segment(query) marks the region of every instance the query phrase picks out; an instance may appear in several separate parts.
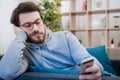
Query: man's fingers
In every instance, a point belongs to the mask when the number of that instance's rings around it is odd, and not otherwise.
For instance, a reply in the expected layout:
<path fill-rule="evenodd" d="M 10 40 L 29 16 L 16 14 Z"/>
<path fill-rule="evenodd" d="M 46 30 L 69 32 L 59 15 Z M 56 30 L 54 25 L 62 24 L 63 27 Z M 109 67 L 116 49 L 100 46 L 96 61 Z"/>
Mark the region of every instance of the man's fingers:
<path fill-rule="evenodd" d="M 86 69 L 85 72 L 87 73 L 91 72 L 91 74 L 84 74 L 79 76 L 79 79 L 82 80 L 101 80 L 101 72 L 99 68 L 95 63 L 93 66 Z"/>
<path fill-rule="evenodd" d="M 86 80 L 84 79 L 93 80 L 101 80 L 101 73 L 100 72 L 96 72 L 98 73 L 90 74 L 80 75 L 79 78 L 81 80 Z"/>
<path fill-rule="evenodd" d="M 98 68 L 96 64 L 95 64 L 91 67 L 89 67 L 84 71 L 88 73 L 89 72 L 95 73 L 99 71 L 101 69 Z"/>

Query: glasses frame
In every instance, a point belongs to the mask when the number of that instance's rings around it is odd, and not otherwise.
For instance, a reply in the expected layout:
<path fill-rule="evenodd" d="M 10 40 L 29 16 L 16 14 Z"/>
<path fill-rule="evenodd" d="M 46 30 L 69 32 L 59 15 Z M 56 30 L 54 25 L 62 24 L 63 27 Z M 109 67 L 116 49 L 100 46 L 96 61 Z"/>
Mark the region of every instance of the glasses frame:
<path fill-rule="evenodd" d="M 27 22 L 21 25 L 20 26 L 24 27 L 26 30 L 33 30 L 33 27 L 34 27 L 34 23 L 36 26 L 40 27 L 42 23 L 42 21 L 41 18 L 36 19 L 34 22 Z M 25 26 L 26 24 L 28 24 L 28 26 Z M 39 20 L 40 20 L 40 21 Z M 39 21 L 39 22 L 38 21 Z"/>

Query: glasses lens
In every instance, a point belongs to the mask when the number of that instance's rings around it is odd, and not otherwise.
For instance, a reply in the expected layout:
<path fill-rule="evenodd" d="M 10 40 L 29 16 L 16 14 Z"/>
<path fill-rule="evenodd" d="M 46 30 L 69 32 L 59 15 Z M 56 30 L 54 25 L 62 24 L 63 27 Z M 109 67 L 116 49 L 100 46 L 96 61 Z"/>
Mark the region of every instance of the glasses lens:
<path fill-rule="evenodd" d="M 31 30 L 34 24 L 38 26 L 40 26 L 41 22 L 41 19 L 38 19 L 33 22 L 28 22 L 22 25 L 23 27 L 29 30 Z"/>
<path fill-rule="evenodd" d="M 31 28 L 33 24 L 31 22 L 27 22 L 29 23 L 25 23 L 23 26 L 27 29 L 30 29 Z"/>
<path fill-rule="evenodd" d="M 34 22 L 34 24 L 39 25 L 41 24 L 41 20 L 39 18 L 38 20 Z"/>

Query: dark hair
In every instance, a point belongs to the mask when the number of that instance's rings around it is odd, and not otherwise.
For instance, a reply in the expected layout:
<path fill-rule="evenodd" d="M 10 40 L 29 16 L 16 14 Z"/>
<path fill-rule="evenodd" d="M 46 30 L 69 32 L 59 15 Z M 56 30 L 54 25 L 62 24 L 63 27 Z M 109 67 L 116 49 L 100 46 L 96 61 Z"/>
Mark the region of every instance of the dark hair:
<path fill-rule="evenodd" d="M 10 22 L 13 24 L 18 27 L 20 26 L 19 15 L 19 14 L 24 13 L 36 11 L 40 12 L 39 13 L 41 18 L 43 19 L 40 7 L 35 4 L 36 3 L 30 2 L 23 2 L 19 4 L 14 10 L 11 17 Z"/>

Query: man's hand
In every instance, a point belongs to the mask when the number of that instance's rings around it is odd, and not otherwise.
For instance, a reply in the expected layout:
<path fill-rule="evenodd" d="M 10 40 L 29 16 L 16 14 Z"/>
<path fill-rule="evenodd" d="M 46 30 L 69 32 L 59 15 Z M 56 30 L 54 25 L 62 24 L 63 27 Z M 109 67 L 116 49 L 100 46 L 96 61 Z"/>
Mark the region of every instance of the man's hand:
<path fill-rule="evenodd" d="M 18 27 L 14 26 L 13 29 L 14 27 L 14 32 L 17 36 L 18 32 L 23 31 L 23 30 Z"/>
<path fill-rule="evenodd" d="M 101 71 L 98 65 L 95 64 L 91 67 L 86 68 L 85 72 L 87 73 L 92 72 L 92 74 L 88 74 L 80 75 L 79 78 L 81 80 L 101 80 Z"/>

